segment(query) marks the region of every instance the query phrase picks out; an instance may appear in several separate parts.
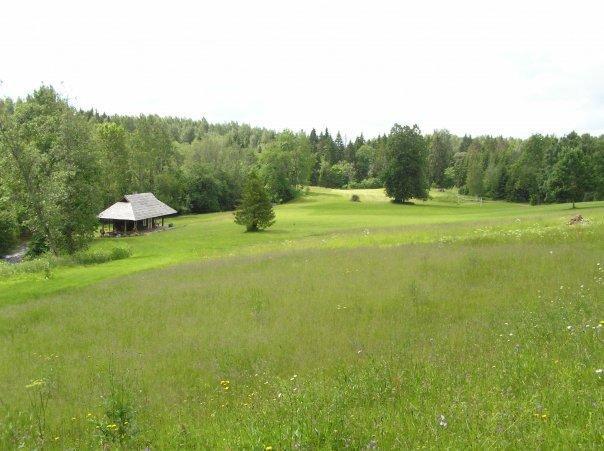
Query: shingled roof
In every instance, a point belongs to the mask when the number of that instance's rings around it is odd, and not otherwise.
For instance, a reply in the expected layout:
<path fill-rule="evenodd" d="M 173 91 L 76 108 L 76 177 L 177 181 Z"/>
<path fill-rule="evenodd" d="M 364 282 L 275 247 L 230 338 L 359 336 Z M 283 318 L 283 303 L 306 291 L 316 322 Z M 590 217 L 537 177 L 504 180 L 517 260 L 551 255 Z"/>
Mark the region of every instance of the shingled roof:
<path fill-rule="evenodd" d="M 124 220 L 135 221 L 165 216 L 177 213 L 175 210 L 157 199 L 152 193 L 142 193 L 126 195 L 121 201 L 117 202 L 99 214 L 97 218 L 102 219 Z"/>

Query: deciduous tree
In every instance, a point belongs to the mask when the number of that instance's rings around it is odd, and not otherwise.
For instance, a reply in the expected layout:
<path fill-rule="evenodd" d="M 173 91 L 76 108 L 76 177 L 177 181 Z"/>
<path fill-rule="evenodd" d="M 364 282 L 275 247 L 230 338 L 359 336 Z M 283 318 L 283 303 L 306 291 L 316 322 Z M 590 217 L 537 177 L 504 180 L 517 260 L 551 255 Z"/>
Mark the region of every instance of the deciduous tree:
<path fill-rule="evenodd" d="M 447 130 L 441 130 L 439 131 L 435 131 L 430 140 L 430 144 L 428 162 L 428 168 L 430 183 L 439 188 L 445 188 L 445 169 L 451 165 L 453 150 L 451 135 Z"/>
<path fill-rule="evenodd" d="M 4 161 L 11 169 L 11 189 L 14 198 L 19 199 L 26 213 L 25 224 L 33 234 L 44 238 L 55 255 L 61 252 L 72 253 L 85 246 L 91 239 L 97 224 L 96 214 L 99 210 L 99 176 L 100 170 L 87 119 L 73 110 L 52 88 L 42 87 L 16 105 L 14 114 L 2 121 L 0 128 L 0 145 L 3 149 Z"/>
<path fill-rule="evenodd" d="M 386 165 L 384 175 L 386 194 L 393 199 L 395 203 L 402 203 L 412 198 L 426 199 L 428 195 L 428 185 L 426 169 L 427 145 L 416 124 L 412 127 L 395 124 L 391 131 L 386 143 Z"/>
<path fill-rule="evenodd" d="M 569 147 L 563 147 L 559 155 L 559 159 L 553 168 L 548 180 L 548 195 L 558 201 L 568 201 L 572 202 L 572 207 L 575 208 L 575 203 L 581 201 L 586 192 L 592 185 L 591 175 L 589 170 L 587 158 L 581 149 Z"/>

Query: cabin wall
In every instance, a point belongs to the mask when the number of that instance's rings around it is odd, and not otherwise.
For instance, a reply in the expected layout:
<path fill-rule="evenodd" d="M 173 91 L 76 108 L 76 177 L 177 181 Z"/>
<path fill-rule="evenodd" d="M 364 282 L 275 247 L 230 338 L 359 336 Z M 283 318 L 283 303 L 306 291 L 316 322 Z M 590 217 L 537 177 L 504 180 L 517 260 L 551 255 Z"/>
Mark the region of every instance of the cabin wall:
<path fill-rule="evenodd" d="M 108 226 L 112 225 L 112 230 L 119 233 L 131 233 L 135 231 L 141 231 L 150 230 L 159 227 L 161 223 L 160 219 L 156 218 L 150 218 L 146 220 L 135 221 L 117 220 L 103 220 L 102 222 Z"/>

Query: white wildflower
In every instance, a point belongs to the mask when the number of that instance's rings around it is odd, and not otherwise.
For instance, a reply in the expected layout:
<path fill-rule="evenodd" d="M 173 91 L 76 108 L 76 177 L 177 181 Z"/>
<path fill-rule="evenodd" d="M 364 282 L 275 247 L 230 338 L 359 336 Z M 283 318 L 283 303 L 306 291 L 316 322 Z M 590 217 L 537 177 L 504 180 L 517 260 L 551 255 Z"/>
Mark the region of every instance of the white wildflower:
<path fill-rule="evenodd" d="M 446 419 L 444 415 L 441 414 L 439 417 L 439 425 L 442 427 L 447 427 L 448 424 Z"/>

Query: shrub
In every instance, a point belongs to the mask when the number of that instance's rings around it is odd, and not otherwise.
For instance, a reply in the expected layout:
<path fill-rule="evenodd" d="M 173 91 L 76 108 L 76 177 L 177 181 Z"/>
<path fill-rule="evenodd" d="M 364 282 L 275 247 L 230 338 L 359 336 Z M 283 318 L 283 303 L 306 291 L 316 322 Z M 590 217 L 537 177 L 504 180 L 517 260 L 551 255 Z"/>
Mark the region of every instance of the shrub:
<path fill-rule="evenodd" d="M 6 277 L 21 274 L 26 274 L 44 272 L 49 273 L 51 268 L 57 264 L 60 260 L 46 256 L 30 260 L 25 260 L 20 263 L 14 264 L 0 261 L 0 277 Z"/>
<path fill-rule="evenodd" d="M 77 252 L 72 258 L 75 263 L 87 265 L 92 264 L 98 264 L 127 258 L 131 255 L 131 251 L 129 248 L 121 247 L 116 247 L 109 250 L 96 250 L 92 251 L 90 250 Z"/>
<path fill-rule="evenodd" d="M 110 376 L 110 392 L 103 398 L 104 402 L 102 406 L 104 415 L 98 418 L 92 416 L 88 419 L 92 424 L 99 435 L 100 443 L 104 448 L 111 444 L 119 444 L 123 446 L 129 444 L 128 448 L 133 447 L 135 438 L 138 433 L 138 428 L 136 424 L 136 420 L 137 410 L 131 388 L 126 386 L 124 382 L 116 379 L 112 373 Z"/>
<path fill-rule="evenodd" d="M 132 252 L 130 248 L 120 247 L 116 247 L 111 250 L 111 260 L 116 260 L 125 259 L 131 256 Z"/>
<path fill-rule="evenodd" d="M 378 178 L 371 177 L 365 179 L 358 182 L 353 182 L 349 183 L 348 187 L 355 189 L 368 189 L 381 188 L 384 186 L 383 181 Z"/>
<path fill-rule="evenodd" d="M 31 238 L 28 245 L 28 249 L 26 255 L 26 257 L 30 258 L 34 258 L 44 254 L 48 252 L 49 250 L 48 242 L 45 236 L 41 234 L 34 234 Z"/>
<path fill-rule="evenodd" d="M 322 161 L 319 171 L 319 176 L 318 185 L 331 188 L 343 188 L 353 181 L 354 167 L 351 163 L 344 161 L 331 165 L 326 161 Z"/>

